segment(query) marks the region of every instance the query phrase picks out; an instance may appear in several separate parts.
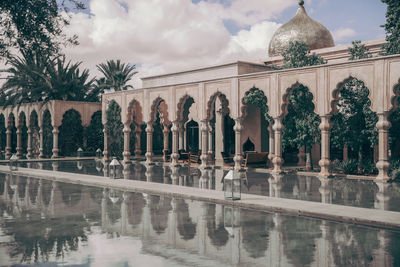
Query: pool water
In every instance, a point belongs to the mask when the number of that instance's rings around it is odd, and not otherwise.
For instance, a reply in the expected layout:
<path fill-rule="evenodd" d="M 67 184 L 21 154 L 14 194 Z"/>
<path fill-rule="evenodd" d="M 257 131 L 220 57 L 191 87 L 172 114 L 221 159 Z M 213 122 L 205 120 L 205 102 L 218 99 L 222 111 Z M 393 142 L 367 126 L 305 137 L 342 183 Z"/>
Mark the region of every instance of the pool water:
<path fill-rule="evenodd" d="M 390 266 L 400 266 L 400 232 L 329 221 L 242 209 L 208 203 L 133 192 L 125 192 L 107 188 L 91 187 L 33 178 L 16 176 L 9 174 L 0 174 L 0 265 L 30 265 L 35 264 L 49 266 L 210 266 Z"/>

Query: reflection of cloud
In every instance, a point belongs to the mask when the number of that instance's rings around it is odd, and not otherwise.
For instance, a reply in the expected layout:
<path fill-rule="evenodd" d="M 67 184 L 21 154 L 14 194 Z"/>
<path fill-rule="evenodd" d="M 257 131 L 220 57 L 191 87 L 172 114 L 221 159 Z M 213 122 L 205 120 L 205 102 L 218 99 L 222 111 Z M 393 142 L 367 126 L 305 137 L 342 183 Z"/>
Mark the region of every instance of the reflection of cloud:
<path fill-rule="evenodd" d="M 76 33 L 79 37 L 80 46 L 70 47 L 65 50 L 68 57 L 75 61 L 83 61 L 83 67 L 89 68 L 92 74 L 100 76 L 95 65 L 110 59 L 121 59 L 125 62 L 140 63 L 138 78 L 151 75 L 219 64 L 239 60 L 257 60 L 262 61 L 266 56 L 269 41 L 278 24 L 264 20 L 277 16 L 280 12 L 288 7 L 296 4 L 295 0 L 235 0 L 228 6 L 211 0 L 194 3 L 189 0 L 166 1 L 156 0 L 139 0 L 127 2 L 123 7 L 118 0 L 91 0 L 90 5 L 91 16 L 82 13 L 72 14 L 71 24 L 66 30 L 67 34 Z M 251 26 L 249 30 L 241 30 L 233 37 L 223 24 L 226 18 L 241 26 Z M 140 87 L 140 81 L 136 80 L 133 86 Z"/>
<path fill-rule="evenodd" d="M 333 32 L 333 36 L 336 42 L 337 41 L 343 41 L 345 39 L 353 36 L 357 34 L 356 33 L 353 29 L 349 28 L 339 28 Z"/>

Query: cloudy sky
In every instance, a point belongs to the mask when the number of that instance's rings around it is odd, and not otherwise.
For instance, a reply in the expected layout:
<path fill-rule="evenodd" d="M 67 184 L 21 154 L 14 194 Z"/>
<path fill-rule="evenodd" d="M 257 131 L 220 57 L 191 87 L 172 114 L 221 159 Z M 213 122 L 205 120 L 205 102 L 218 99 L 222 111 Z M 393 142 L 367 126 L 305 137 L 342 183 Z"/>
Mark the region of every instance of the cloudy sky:
<path fill-rule="evenodd" d="M 267 56 L 268 43 L 275 30 L 293 17 L 298 6 L 298 0 L 88 0 L 88 10 L 82 13 L 73 13 L 70 26 L 65 31 L 70 34 L 78 34 L 80 45 L 64 50 L 68 57 L 74 61 L 83 61 L 83 66 L 90 69 L 92 75 L 100 76 L 96 69 L 96 65 L 109 59 L 120 59 L 126 63 L 136 64 L 139 72 L 133 83 L 136 88 L 141 88 L 140 77 L 177 71 L 240 60 L 262 62 Z M 372 40 L 384 37 L 384 30 L 380 27 L 385 21 L 386 5 L 379 0 L 306 0 L 305 8 L 311 17 L 326 26 L 333 34 L 336 44 L 345 44 L 355 40 Z"/>

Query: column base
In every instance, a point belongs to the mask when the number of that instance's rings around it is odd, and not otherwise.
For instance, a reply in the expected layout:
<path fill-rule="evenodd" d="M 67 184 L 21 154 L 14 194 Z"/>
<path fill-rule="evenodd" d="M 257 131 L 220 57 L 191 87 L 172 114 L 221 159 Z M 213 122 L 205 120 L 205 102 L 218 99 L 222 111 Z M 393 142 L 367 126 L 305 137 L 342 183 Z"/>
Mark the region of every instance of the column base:
<path fill-rule="evenodd" d="M 379 171 L 378 175 L 376 176 L 376 180 L 382 182 L 386 182 L 391 180 L 391 178 L 388 173 L 388 171 L 390 167 L 390 163 L 387 161 L 378 161 L 378 162 L 376 165 Z"/>
<path fill-rule="evenodd" d="M 272 173 L 277 174 L 283 174 L 284 172 L 281 167 L 283 163 L 283 159 L 281 157 L 275 156 L 273 160 L 273 168 Z"/>

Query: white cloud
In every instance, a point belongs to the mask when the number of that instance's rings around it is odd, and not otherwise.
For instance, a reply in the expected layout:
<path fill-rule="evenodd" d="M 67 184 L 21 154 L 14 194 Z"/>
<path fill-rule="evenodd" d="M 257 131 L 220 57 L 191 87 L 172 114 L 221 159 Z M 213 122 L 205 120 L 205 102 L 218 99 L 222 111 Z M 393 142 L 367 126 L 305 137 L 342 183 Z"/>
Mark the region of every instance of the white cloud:
<path fill-rule="evenodd" d="M 227 7 L 214 1 L 203 1 L 195 4 L 188 0 L 139 0 L 123 2 L 127 8 L 120 5 L 121 0 L 90 0 L 90 6 L 91 16 L 81 13 L 72 15 L 71 24 L 65 31 L 70 34 L 75 33 L 79 36 L 80 46 L 67 48 L 65 52 L 69 58 L 75 61 L 83 61 L 83 67 L 89 68 L 92 74 L 99 76 L 95 65 L 110 59 L 120 59 L 126 62 L 140 64 L 138 77 L 146 76 L 218 64 L 238 60 L 257 60 L 261 61 L 266 58 L 269 40 L 279 25 L 265 20 L 274 16 L 290 5 L 296 4 L 297 0 L 235 0 Z M 223 23 L 227 18 L 241 25 L 252 25 L 249 30 L 242 30 L 233 36 L 228 32 Z M 136 88 L 141 86 L 140 81 L 136 80 L 133 83 Z"/>
<path fill-rule="evenodd" d="M 356 35 L 356 31 L 350 28 L 339 28 L 333 32 L 333 36 L 335 40 L 336 41 L 340 41 L 338 42 L 345 40 L 345 39 Z"/>

